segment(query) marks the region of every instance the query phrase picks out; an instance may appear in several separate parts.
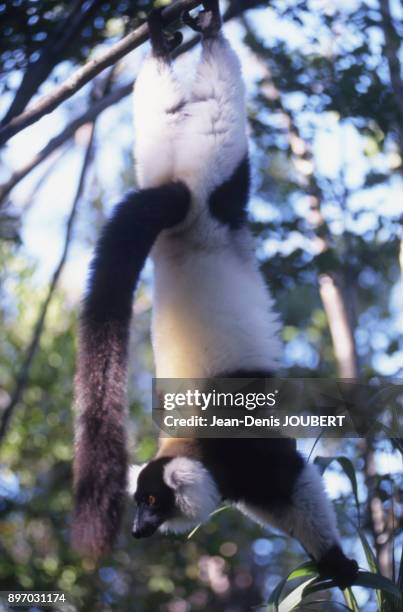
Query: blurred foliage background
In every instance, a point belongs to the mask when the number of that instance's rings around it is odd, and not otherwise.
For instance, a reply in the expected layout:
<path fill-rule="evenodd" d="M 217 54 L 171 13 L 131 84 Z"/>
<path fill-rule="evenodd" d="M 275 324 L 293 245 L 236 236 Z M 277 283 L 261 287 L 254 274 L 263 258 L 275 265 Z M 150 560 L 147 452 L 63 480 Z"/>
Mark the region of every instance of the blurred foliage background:
<path fill-rule="evenodd" d="M 72 398 L 78 310 L 89 257 L 100 226 L 120 194 L 134 185 L 130 91 L 143 52 L 140 48 L 97 77 L 47 117 L 18 134 L 1 150 L 0 191 L 0 590 L 62 590 L 70 597 L 71 609 L 185 612 L 196 610 L 235 612 L 263 606 L 278 581 L 306 556 L 297 543 L 274 531 L 265 532 L 231 509 L 221 512 L 191 537 L 158 537 L 134 543 L 130 535 L 131 510 L 115 552 L 98 567 L 73 555 L 68 543 L 71 506 Z M 251 217 L 259 257 L 284 322 L 284 367 L 290 376 L 400 378 L 403 366 L 403 305 L 401 226 L 402 211 L 403 89 L 401 66 L 402 7 L 398 0 L 291 0 L 245 1 L 222 2 L 230 18 L 226 30 L 241 57 L 247 84 L 254 182 Z M 6 125 L 41 95 L 46 95 L 78 67 L 112 45 L 141 22 L 153 3 L 148 1 L 59 0 L 1 0 L 0 80 L 2 125 Z M 398 493 L 401 486 L 401 455 L 395 441 L 385 440 L 320 441 L 312 455 L 344 455 L 351 460 L 356 475 L 360 508 L 360 527 L 374 553 L 379 572 L 395 580 L 401 545 Z M 150 417 L 151 348 L 149 340 L 150 272 L 147 268 L 136 302 L 132 341 L 133 355 L 130 382 L 130 428 L 133 458 L 144 462 L 155 452 L 156 440 Z M 326 484 L 337 511 L 346 551 L 368 567 L 357 532 L 357 516 L 350 481 L 336 462 L 326 472 Z M 361 587 L 353 590 L 361 610 L 382 609 L 373 592 Z M 341 594 L 327 591 L 320 602 L 302 609 L 341 610 Z M 300 444 L 307 454 L 314 445 L 314 440 Z M 396 603 L 384 601 L 382 610 L 393 610 Z"/>

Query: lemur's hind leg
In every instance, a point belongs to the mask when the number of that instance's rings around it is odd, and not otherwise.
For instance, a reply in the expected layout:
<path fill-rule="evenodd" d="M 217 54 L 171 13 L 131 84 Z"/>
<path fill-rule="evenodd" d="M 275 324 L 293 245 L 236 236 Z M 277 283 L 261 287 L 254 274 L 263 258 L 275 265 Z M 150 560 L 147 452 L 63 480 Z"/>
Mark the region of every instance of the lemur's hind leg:
<path fill-rule="evenodd" d="M 170 54 L 177 46 L 181 44 L 183 37 L 182 33 L 178 31 L 169 36 L 164 29 L 164 25 L 165 25 L 162 13 L 163 8 L 152 9 L 147 20 L 152 48 L 154 56 L 162 58 L 165 60 L 169 61 Z"/>
<path fill-rule="evenodd" d="M 321 479 L 315 466 L 311 464 L 306 464 L 295 482 L 289 504 L 281 504 L 265 516 L 264 512 L 254 509 L 245 507 L 241 508 L 245 513 L 255 517 L 260 522 L 267 522 L 279 528 L 298 540 L 310 556 L 316 561 L 321 575 L 326 576 L 331 576 L 342 589 L 354 583 L 358 570 L 357 562 L 347 558 L 341 549 L 339 533 L 337 529 L 335 513 L 326 495 Z"/>
<path fill-rule="evenodd" d="M 197 16 L 192 17 L 188 10 L 184 12 L 182 18 L 185 24 L 192 28 L 195 31 L 202 33 L 203 37 L 207 38 L 216 36 L 220 30 L 222 25 L 222 21 L 219 8 L 219 0 L 206 0 L 202 3 L 205 10 L 200 11 Z"/>
<path fill-rule="evenodd" d="M 203 35 L 202 50 L 186 111 L 186 121 L 183 133 L 185 137 L 188 133 L 192 134 L 191 143 L 192 149 L 198 151 L 197 160 L 189 154 L 189 138 L 185 138 L 178 150 L 177 164 L 181 177 L 194 192 L 211 194 L 218 185 L 222 185 L 231 178 L 234 172 L 247 156 L 246 117 L 245 93 L 240 64 L 237 56 L 224 36 L 221 32 L 221 17 L 217 0 L 206 0 L 203 4 L 204 10 L 192 18 L 187 12 L 183 16 L 184 21 Z M 232 198 L 230 193 L 226 199 L 229 203 Z M 242 189 L 242 193 L 247 194 L 247 189 Z M 193 171 L 196 163 L 198 172 Z"/>
<path fill-rule="evenodd" d="M 164 30 L 164 21 L 160 10 L 151 11 L 148 21 L 152 51 L 151 55 L 144 61 L 136 81 L 134 91 L 134 112 L 135 146 L 134 151 L 138 183 L 141 188 L 158 186 L 174 179 L 174 155 L 181 115 L 186 102 L 185 95 L 180 86 L 173 71 L 170 60 L 171 50 L 182 41 L 182 34 L 178 31 L 170 38 Z"/>

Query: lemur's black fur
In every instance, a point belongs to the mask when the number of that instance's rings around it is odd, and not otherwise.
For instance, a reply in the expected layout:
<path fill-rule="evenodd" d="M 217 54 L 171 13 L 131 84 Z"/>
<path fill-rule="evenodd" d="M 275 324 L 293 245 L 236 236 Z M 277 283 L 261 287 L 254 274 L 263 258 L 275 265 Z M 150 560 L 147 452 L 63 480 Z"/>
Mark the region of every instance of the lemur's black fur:
<path fill-rule="evenodd" d="M 213 475 L 223 499 L 233 502 L 238 502 L 247 499 L 252 505 L 270 507 L 274 511 L 281 508 L 283 504 L 291 502 L 290 494 L 294 483 L 305 462 L 296 450 L 295 440 L 287 438 L 226 438 L 222 439 L 212 438 L 199 438 L 198 442 L 201 449 L 201 461 Z M 227 458 L 225 462 L 221 461 L 224 454 Z M 262 478 L 262 469 L 264 465 L 264 478 Z"/>
<path fill-rule="evenodd" d="M 210 194 L 208 205 L 211 215 L 222 223 L 227 225 L 232 229 L 236 230 L 243 226 L 247 219 L 247 205 L 249 197 L 250 185 L 250 164 L 247 155 L 235 170 L 232 176 Z"/>

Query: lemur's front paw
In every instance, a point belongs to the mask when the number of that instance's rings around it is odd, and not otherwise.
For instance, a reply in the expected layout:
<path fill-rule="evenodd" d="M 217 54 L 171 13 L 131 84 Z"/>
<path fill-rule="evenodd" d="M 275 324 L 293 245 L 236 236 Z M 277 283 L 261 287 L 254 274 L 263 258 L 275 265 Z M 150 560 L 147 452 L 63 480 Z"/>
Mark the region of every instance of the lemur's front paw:
<path fill-rule="evenodd" d="M 219 4 L 218 0 L 205 0 L 203 3 L 204 10 L 200 11 L 194 18 L 189 11 L 185 11 L 182 15 L 183 22 L 196 32 L 201 32 L 204 38 L 208 38 L 216 36 L 219 32 L 222 25 L 222 21 L 219 9 Z"/>
<path fill-rule="evenodd" d="M 164 20 L 162 14 L 163 7 L 152 10 L 149 14 L 147 20 L 152 48 L 153 52 L 156 57 L 167 58 L 174 49 L 182 43 L 183 37 L 182 33 L 178 31 L 172 34 L 170 34 L 164 31 Z"/>
<path fill-rule="evenodd" d="M 342 590 L 352 585 L 356 580 L 358 572 L 358 565 L 356 561 L 352 559 L 348 559 L 338 545 L 334 545 L 327 551 L 317 563 L 317 564 L 321 577 L 328 578 L 332 578 Z"/>

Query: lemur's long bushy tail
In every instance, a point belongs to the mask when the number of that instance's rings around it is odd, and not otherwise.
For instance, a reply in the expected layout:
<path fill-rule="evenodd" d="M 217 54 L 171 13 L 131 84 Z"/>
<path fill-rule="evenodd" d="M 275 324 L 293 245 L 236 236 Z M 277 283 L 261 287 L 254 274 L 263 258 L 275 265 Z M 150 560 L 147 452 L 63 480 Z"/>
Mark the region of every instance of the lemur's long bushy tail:
<path fill-rule="evenodd" d="M 72 536 L 74 547 L 83 554 L 96 558 L 109 550 L 118 532 L 123 512 L 126 483 L 127 463 L 125 413 L 127 381 L 127 356 L 133 294 L 146 259 L 160 231 L 175 225 L 184 219 L 190 203 L 190 193 L 182 183 L 172 183 L 130 194 L 116 208 L 100 237 L 91 267 L 88 288 L 82 310 L 79 341 L 78 365 L 75 383 L 75 396 L 78 412 L 76 422 L 76 446 L 74 466 L 75 502 Z"/>

